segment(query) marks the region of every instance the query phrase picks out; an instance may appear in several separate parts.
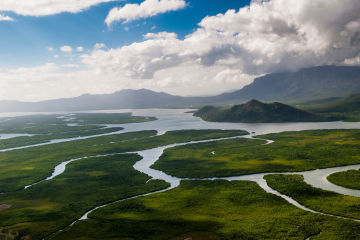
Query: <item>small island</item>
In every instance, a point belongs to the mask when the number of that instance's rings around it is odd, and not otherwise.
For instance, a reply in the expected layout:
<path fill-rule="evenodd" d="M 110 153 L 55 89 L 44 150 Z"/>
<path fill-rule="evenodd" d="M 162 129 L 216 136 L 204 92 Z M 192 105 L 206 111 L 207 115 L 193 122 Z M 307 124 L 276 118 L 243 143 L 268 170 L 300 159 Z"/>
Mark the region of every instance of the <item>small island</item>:
<path fill-rule="evenodd" d="M 221 122 L 233 122 L 256 123 L 271 123 L 294 122 L 318 122 L 323 121 L 340 120 L 336 118 L 330 118 L 326 116 L 319 114 L 310 112 L 303 110 L 284 104 L 276 102 L 272 103 L 263 103 L 257 100 L 252 100 L 244 104 L 236 105 L 229 108 L 224 108 L 212 106 L 206 106 L 198 110 L 194 115 L 201 118 L 206 121 Z"/>

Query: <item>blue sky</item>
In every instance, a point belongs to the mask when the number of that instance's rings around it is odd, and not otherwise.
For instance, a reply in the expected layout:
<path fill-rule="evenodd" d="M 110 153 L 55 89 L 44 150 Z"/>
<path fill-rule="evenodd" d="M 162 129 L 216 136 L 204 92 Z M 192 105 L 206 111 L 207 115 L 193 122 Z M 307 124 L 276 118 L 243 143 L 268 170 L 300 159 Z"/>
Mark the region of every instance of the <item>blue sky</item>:
<path fill-rule="evenodd" d="M 0 0 L 0 100 L 7 99 L 30 101 L 79 96 L 86 93 L 95 94 L 110 93 L 124 89 L 138 89 L 143 88 L 185 96 L 215 95 L 227 91 L 239 89 L 253 82 L 255 78 L 269 73 L 298 70 L 302 68 L 324 65 L 360 65 L 360 0 L 354 0 L 168 0 L 116 0 Z"/>
<path fill-rule="evenodd" d="M 14 22 L 4 21 L 0 22 L 0 68 L 11 68 L 21 66 L 32 66 L 37 65 L 51 61 L 56 61 L 52 58 L 56 54 L 63 56 L 58 50 L 61 46 L 67 45 L 75 47 L 82 46 L 87 50 L 92 49 L 96 43 L 103 43 L 110 48 L 116 48 L 137 41 L 142 41 L 143 35 L 149 32 L 159 32 L 164 31 L 177 33 L 181 39 L 182 38 L 196 29 L 199 22 L 206 16 L 220 13 L 224 13 L 229 9 L 238 9 L 250 3 L 246 0 L 195 0 L 187 1 L 188 6 L 178 11 L 174 11 L 144 19 L 140 19 L 126 24 L 120 22 L 116 23 L 109 29 L 104 22 L 104 21 L 110 9 L 114 7 L 120 7 L 128 3 L 141 3 L 141 0 L 133 1 L 127 1 L 104 3 L 91 7 L 87 10 L 75 14 L 71 13 L 62 13 L 54 15 L 38 17 L 18 15 L 14 13 L 8 12 L 6 14 L 14 19 Z M 56 62 L 65 62 L 69 59 L 60 58 Z M 55 51 L 49 52 L 47 47 L 52 47 Z"/>

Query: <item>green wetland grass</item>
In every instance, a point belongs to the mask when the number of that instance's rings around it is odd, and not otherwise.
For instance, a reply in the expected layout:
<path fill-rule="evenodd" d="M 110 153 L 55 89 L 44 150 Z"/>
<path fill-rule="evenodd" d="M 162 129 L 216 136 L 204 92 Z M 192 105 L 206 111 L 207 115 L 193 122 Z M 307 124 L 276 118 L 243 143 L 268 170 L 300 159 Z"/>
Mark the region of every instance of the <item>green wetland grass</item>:
<path fill-rule="evenodd" d="M 132 154 L 96 157 L 79 160 L 68 165 L 66 172 L 52 180 L 41 183 L 25 190 L 21 190 L 25 185 L 43 179 L 51 173 L 55 165 L 70 158 L 100 154 L 119 153 L 146 149 L 178 142 L 182 142 L 242 135 L 247 133 L 243 131 L 199 130 L 186 130 L 169 132 L 163 135 L 155 136 L 156 131 L 142 131 L 94 138 L 72 142 L 55 144 L 44 146 L 7 152 L 1 154 L 0 164 L 5 167 L 0 169 L 5 174 L 1 175 L 1 188 L 10 191 L 0 196 L 0 205 L 4 204 L 11 205 L 11 208 L 0 212 L 0 225 L 6 230 L 19 232 L 21 236 L 29 236 L 33 239 L 39 239 L 60 229 L 67 226 L 91 208 L 113 201 L 166 188 L 168 184 L 161 181 L 150 181 L 148 176 L 134 170 L 133 166 L 135 162 L 141 159 L 138 155 Z"/>
<path fill-rule="evenodd" d="M 44 182 L 28 189 L 22 191 L 0 195 L 0 204 L 8 204 L 12 207 L 5 211 L 0 212 L 0 224 L 5 229 L 16 230 L 21 233 L 21 236 L 29 236 L 33 239 L 39 239 L 69 225 L 87 211 L 97 206 L 120 199 L 122 199 L 166 188 L 168 184 L 162 181 L 155 180 L 147 182 L 149 177 L 133 169 L 134 163 L 142 158 L 133 154 L 93 158 L 78 161 L 69 165 L 67 171 L 53 180 Z"/>
<path fill-rule="evenodd" d="M 333 192 L 315 188 L 307 184 L 303 180 L 303 176 L 299 175 L 282 175 L 270 175 L 264 176 L 269 186 L 279 192 L 292 198 L 308 208 L 324 213 L 356 219 L 360 219 L 360 198 L 358 197 L 347 196 Z"/>
<path fill-rule="evenodd" d="M 291 205 L 281 198 L 265 192 L 255 182 L 241 181 L 230 182 L 218 180 L 216 181 L 183 181 L 179 187 L 169 191 L 118 203 L 110 205 L 91 214 L 89 219 L 78 223 L 53 237 L 52 239 L 61 240 L 73 239 L 78 240 L 96 239 L 151 240 L 182 240 L 186 239 L 201 240 L 266 239 L 296 239 L 303 240 L 310 236 L 315 236 L 311 239 L 358 239 L 360 235 L 360 224 L 353 221 L 334 218 L 306 212 Z"/>
<path fill-rule="evenodd" d="M 25 186 L 41 180 L 51 175 L 54 167 L 64 161 L 76 158 L 99 155 L 139 151 L 175 143 L 235 136 L 247 134 L 246 132 L 242 131 L 201 130 L 186 130 L 182 131 L 172 131 L 160 136 L 156 136 L 157 131 L 144 131 L 119 134 L 98 137 L 75 141 L 54 144 L 0 153 L 0 192 L 6 192 L 20 190 Z"/>
<path fill-rule="evenodd" d="M 123 128 L 119 127 L 104 128 L 101 126 L 95 126 L 90 129 L 79 127 L 73 126 L 75 127 L 67 127 L 66 131 L 59 133 L 44 134 L 31 136 L 21 136 L 13 138 L 1 140 L 0 143 L 0 149 L 6 149 L 19 147 L 38 144 L 46 143 L 52 140 L 57 139 L 65 139 L 81 137 L 111 133 L 123 130 Z"/>
<path fill-rule="evenodd" d="M 332 174 L 327 178 L 331 183 L 347 188 L 360 190 L 360 170 L 348 170 L 350 171 L 341 172 Z"/>
<path fill-rule="evenodd" d="M 138 123 L 156 120 L 156 118 L 152 117 L 133 116 L 129 113 L 116 113 L 112 114 L 108 113 L 76 113 L 72 114 L 67 114 L 35 115 L 12 117 L 0 118 L 0 133 L 17 133 L 40 134 L 58 133 L 59 134 L 70 131 L 77 128 L 68 127 L 68 124 L 76 124 L 79 129 L 86 130 L 86 129 L 90 130 L 95 128 L 99 128 L 99 125 L 110 124 Z"/>
<path fill-rule="evenodd" d="M 106 124 L 115 124 L 138 123 L 156 120 L 154 117 L 149 117 L 133 116 L 129 113 L 116 113 L 112 114 L 106 113 L 75 113 L 77 114 L 63 115 L 34 115 L 0 119 L 0 133 L 34 134 L 33 136 L 22 136 L 9 139 L 0 140 L 0 149 L 4 149 L 30 145 L 45 143 L 51 140 L 58 139 L 82 137 L 110 133 L 119 131 L 123 129 L 122 127 L 105 127 Z"/>
<path fill-rule="evenodd" d="M 0 237 L 13 234 L 18 240 L 34 239 L 79 240 L 101 239 L 108 240 L 182 240 L 293 239 L 360 239 L 360 222 L 306 212 L 290 204 L 280 197 L 267 193 L 254 182 L 244 181 L 182 181 L 179 187 L 165 192 L 114 203 L 92 212 L 87 220 L 76 222 L 73 226 L 67 227 L 91 208 L 126 198 L 167 188 L 170 184 L 157 180 L 149 180 L 148 176 L 133 169 L 133 164 L 142 157 L 128 153 L 184 142 L 247 135 L 246 131 L 194 130 L 172 131 L 160 135 L 152 130 L 103 136 L 0 153 L 0 193 L 0 206 L 12 206 L 0 211 Z M 264 135 L 259 138 L 273 139 L 274 143 L 267 145 L 265 140 L 242 138 L 195 144 L 167 149 L 153 167 L 175 176 L 195 178 L 230 176 L 264 172 L 299 171 L 360 163 L 360 130 L 318 130 Z M 360 219 L 360 198 L 345 196 L 313 188 L 304 183 L 301 176 L 270 175 L 266 177 L 269 185 L 314 210 L 337 215 Z M 48 116 L 43 119 L 31 117 L 11 122 L 0 122 L 0 127 L 22 131 L 19 126 L 26 121 L 36 121 L 38 126 L 26 131 L 37 131 L 41 136 L 47 131 L 59 137 L 67 126 L 60 125 L 62 120 Z M 103 115 L 79 114 L 76 119 L 86 125 L 73 127 L 74 132 L 65 134 L 75 134 L 103 130 L 95 126 L 103 121 Z M 62 175 L 24 190 L 24 186 L 44 179 L 51 174 L 55 166 L 64 161 L 85 156 L 94 156 L 72 162 Z M 120 122 L 116 114 L 109 117 L 107 124 Z M 25 144 L 21 138 L 14 138 L 12 144 Z M 121 119 L 128 122 L 133 117 L 125 114 Z M 137 118 L 131 121 L 149 121 L 154 119 Z M 353 181 L 346 176 L 344 182 Z M 99 156 L 114 153 L 118 155 Z M 0 140 L 0 147 L 5 140 Z"/>
<path fill-rule="evenodd" d="M 78 158 L 86 156 L 92 156 L 100 154 L 107 154 L 117 152 L 112 149 L 118 144 L 124 141 L 128 141 L 132 139 L 147 137 L 152 136 L 157 133 L 154 131 L 146 131 L 144 132 L 139 132 L 122 134 L 111 136 L 107 136 L 91 139 L 82 140 L 48 145 L 37 147 L 4 152 L 0 154 L 0 192 L 9 192 L 23 189 L 24 186 L 37 182 L 50 176 L 55 166 L 63 162 L 74 158 Z M 107 149 L 102 146 L 103 144 L 108 146 Z M 114 144 L 110 144 L 110 142 L 114 142 Z"/>
<path fill-rule="evenodd" d="M 261 138 L 270 139 L 276 142 L 268 145 L 263 145 L 266 141 L 254 139 L 237 139 L 180 146 L 166 150 L 159 160 L 152 167 L 178 177 L 201 178 L 232 176 L 256 173 L 274 172 L 301 171 L 346 165 L 356 164 L 360 163 L 360 130 L 311 130 L 313 131 L 289 132 L 259 136 L 257 137 Z"/>

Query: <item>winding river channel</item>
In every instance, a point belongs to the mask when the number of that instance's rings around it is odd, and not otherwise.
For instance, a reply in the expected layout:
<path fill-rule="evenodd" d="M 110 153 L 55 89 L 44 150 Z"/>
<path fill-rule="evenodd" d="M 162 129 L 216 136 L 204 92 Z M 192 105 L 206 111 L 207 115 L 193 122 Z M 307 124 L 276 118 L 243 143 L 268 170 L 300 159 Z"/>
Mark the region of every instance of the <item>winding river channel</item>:
<path fill-rule="evenodd" d="M 284 195 L 269 187 L 267 183 L 264 179 L 264 176 L 272 173 L 263 173 L 220 178 L 194 179 L 184 179 L 171 176 L 161 171 L 150 168 L 160 157 L 166 149 L 183 145 L 226 140 L 224 139 L 245 138 L 254 138 L 258 135 L 288 131 L 315 130 L 316 129 L 360 129 L 360 123 L 338 122 L 308 123 L 276 123 L 256 124 L 234 123 L 221 123 L 205 122 L 189 113 L 184 113 L 188 110 L 182 109 L 148 109 L 144 110 L 124 110 L 102 111 L 93 111 L 91 112 L 105 113 L 133 112 L 134 115 L 141 116 L 153 116 L 159 120 L 143 123 L 121 124 L 116 124 L 106 125 L 109 127 L 120 127 L 125 128 L 121 131 L 91 136 L 67 139 L 57 139 L 47 143 L 7 149 L 1 150 L 3 152 L 12 150 L 62 142 L 74 141 L 93 137 L 130 132 L 146 130 L 156 130 L 159 136 L 167 131 L 193 129 L 197 130 L 201 129 L 246 130 L 252 134 L 244 136 L 215 139 L 172 144 L 142 151 L 132 152 L 141 156 L 143 159 L 135 163 L 134 168 L 135 169 L 150 176 L 152 180 L 163 180 L 170 184 L 170 187 L 162 190 L 132 197 L 127 199 L 136 198 L 170 190 L 179 186 L 182 180 L 215 180 L 219 179 L 231 181 L 237 181 L 244 180 L 256 182 L 259 186 L 267 192 L 281 197 L 293 205 L 306 211 L 326 215 L 333 216 L 333 215 L 323 213 L 315 211 L 304 206 L 289 197 Z M 360 164 L 356 165 L 337 167 L 300 172 L 293 172 L 275 173 L 278 174 L 300 174 L 304 176 L 304 181 L 314 187 L 335 192 L 346 195 L 360 197 L 360 190 L 347 189 L 333 184 L 327 181 L 327 177 L 332 173 L 346 171 L 352 169 L 360 169 Z M 66 166 L 72 162 L 98 156 L 86 156 L 76 159 L 67 160 L 56 166 L 52 175 L 41 181 L 24 187 L 26 189 L 44 181 L 48 181 L 57 177 L 66 171 Z M 91 209 L 68 227 L 79 221 L 87 219 L 90 213 L 98 209 L 117 202 L 128 200 L 126 199 L 120 199 L 118 201 L 99 206 Z M 268 145 L 274 141 L 264 139 Z M 112 155 L 129 153 L 113 153 Z M 333 217 L 343 218 L 339 216 Z M 355 219 L 351 220 L 360 221 Z"/>

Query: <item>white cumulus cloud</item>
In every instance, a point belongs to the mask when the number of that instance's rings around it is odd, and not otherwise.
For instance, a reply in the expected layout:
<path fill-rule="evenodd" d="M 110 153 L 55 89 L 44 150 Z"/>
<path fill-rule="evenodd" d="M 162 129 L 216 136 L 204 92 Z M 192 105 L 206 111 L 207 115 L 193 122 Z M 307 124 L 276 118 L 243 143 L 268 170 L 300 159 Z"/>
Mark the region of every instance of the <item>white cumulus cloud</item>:
<path fill-rule="evenodd" d="M 185 0 L 146 0 L 139 4 L 126 4 L 122 7 L 118 7 L 111 9 L 111 10 L 106 18 L 105 23 L 109 26 L 114 22 L 119 21 L 130 22 L 141 18 L 145 18 L 154 16 L 166 12 L 178 10 L 184 8 L 186 4 Z"/>
<path fill-rule="evenodd" d="M 116 48 L 105 48 L 103 44 L 97 44 L 92 52 L 81 55 L 82 71 L 77 68 L 64 70 L 58 66 L 58 70 L 52 65 L 45 66 L 51 73 L 38 69 L 24 69 L 18 72 L 0 74 L 0 86 L 6 86 L 5 78 L 18 79 L 40 79 L 42 84 L 48 81 L 55 86 L 46 91 L 39 85 L 39 94 L 47 94 L 49 99 L 62 94 L 74 95 L 88 92 L 93 93 L 110 92 L 124 88 L 146 88 L 164 91 L 175 94 L 189 95 L 213 94 L 240 88 L 252 81 L 254 77 L 271 72 L 294 70 L 305 67 L 337 64 L 360 65 L 360 0 L 275 0 L 267 1 L 255 0 L 250 6 L 235 10 L 230 10 L 223 14 L 205 17 L 194 32 L 180 39 L 176 33 L 162 32 L 144 34 L 144 40 Z M 30 91 L 21 85 L 8 92 L 20 97 Z M 62 91 L 67 88 L 73 91 Z M 51 82 L 49 78 L 57 80 Z"/>
<path fill-rule="evenodd" d="M 157 33 L 148 33 L 144 35 L 144 38 L 147 39 L 176 39 L 178 37 L 176 33 L 163 32 L 159 32 Z"/>
<path fill-rule="evenodd" d="M 84 51 L 84 47 L 80 46 L 79 46 L 76 48 L 77 52 L 83 52 Z"/>
<path fill-rule="evenodd" d="M 0 0 L 0 11 L 10 11 L 20 15 L 29 16 L 42 16 L 58 14 L 64 12 L 76 13 L 87 9 L 92 6 L 102 3 L 116 1 L 114 0 Z"/>
<path fill-rule="evenodd" d="M 300 0 L 273 0 L 271 1 L 254 1 L 249 7 L 243 8 L 238 11 L 230 10 L 224 14 L 204 18 L 199 25 L 202 26 L 189 38 L 198 39 L 203 39 L 216 48 L 208 51 L 203 59 L 205 64 L 209 64 L 234 57 L 238 59 L 238 64 L 245 72 L 261 74 L 275 71 L 294 70 L 304 67 L 330 64 L 341 64 L 345 59 L 354 57 L 360 52 L 360 0 Z M 222 42 L 221 46 L 212 43 L 217 41 Z"/>
<path fill-rule="evenodd" d="M 103 43 L 97 43 L 94 45 L 94 49 L 99 49 L 106 48 L 106 45 Z"/>
<path fill-rule="evenodd" d="M 73 50 L 71 46 L 69 46 L 65 45 L 65 46 L 60 47 L 60 49 L 62 52 L 71 53 Z"/>
<path fill-rule="evenodd" d="M 104 74 L 112 74 L 116 76 L 122 76 L 147 85 L 156 84 L 162 80 L 161 86 L 177 86 L 180 92 L 184 93 L 186 88 L 201 93 L 212 93 L 241 87 L 248 83 L 252 77 L 272 72 L 296 70 L 301 68 L 321 65 L 346 64 L 357 64 L 360 51 L 360 1 L 356 0 L 273 0 L 269 1 L 253 1 L 251 5 L 237 10 L 230 10 L 223 14 L 205 17 L 199 24 L 199 28 L 183 39 L 179 39 L 175 33 L 159 32 L 144 34 L 144 41 L 135 43 L 115 49 L 103 50 L 95 50 L 90 54 L 82 56 L 83 63 Z"/>
<path fill-rule="evenodd" d="M 8 16 L 1 14 L 0 15 L 0 21 L 14 21 L 14 19 Z"/>

